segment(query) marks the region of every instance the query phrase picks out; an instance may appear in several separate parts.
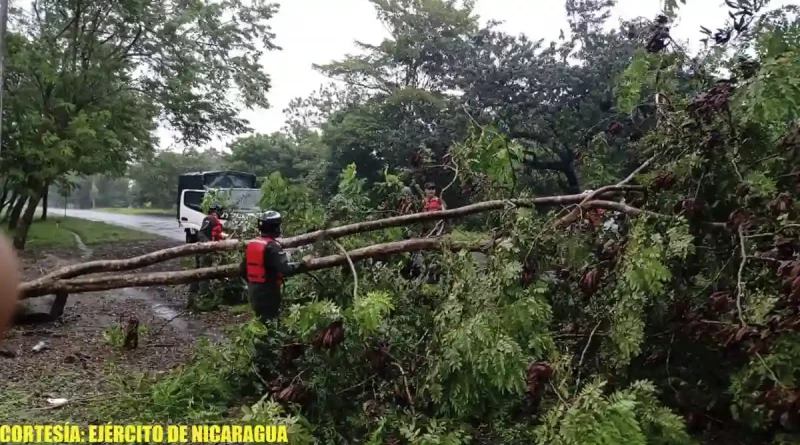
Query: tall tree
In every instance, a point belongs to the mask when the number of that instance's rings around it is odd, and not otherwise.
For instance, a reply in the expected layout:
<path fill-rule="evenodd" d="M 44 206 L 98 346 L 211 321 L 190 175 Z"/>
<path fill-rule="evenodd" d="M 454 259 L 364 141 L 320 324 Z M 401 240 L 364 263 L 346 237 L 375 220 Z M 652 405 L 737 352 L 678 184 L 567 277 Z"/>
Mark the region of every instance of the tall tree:
<path fill-rule="evenodd" d="M 261 0 L 245 4 L 238 0 L 214 3 L 199 0 L 158 2 L 147 0 L 131 2 L 103 2 L 95 0 L 36 0 L 30 12 L 19 11 L 14 15 L 13 38 L 9 38 L 9 54 L 7 96 L 14 116 L 11 149 L 3 152 L 3 170 L 19 179 L 19 187 L 28 195 L 28 204 L 16 232 L 15 246 L 23 248 L 33 213 L 48 185 L 67 172 L 82 174 L 122 173 L 130 161 L 152 152 L 155 142 L 153 132 L 157 117 L 179 133 L 183 142 L 197 144 L 209 141 L 213 133 L 238 133 L 248 129 L 246 122 L 238 116 L 237 101 L 248 107 L 268 107 L 266 93 L 270 87 L 269 77 L 261 69 L 259 58 L 265 50 L 275 49 L 267 23 L 278 7 Z"/>
<path fill-rule="evenodd" d="M 389 31 L 390 36 L 379 44 L 356 42 L 365 55 L 349 56 L 343 60 L 316 67 L 328 76 L 341 80 L 346 86 L 345 91 L 336 94 L 324 90 L 318 99 L 319 107 L 327 112 L 329 118 L 325 125 L 323 138 L 332 151 L 328 180 L 329 184 L 335 184 L 339 172 L 350 163 L 355 163 L 360 174 L 372 181 L 381 179 L 384 166 L 391 165 L 403 169 L 412 169 L 412 158 L 422 157 L 431 160 L 441 158 L 451 143 L 462 136 L 469 119 L 455 108 L 447 90 L 459 58 L 471 43 L 470 36 L 479 30 L 478 18 L 473 13 L 474 2 L 403 0 L 371 0 L 381 21 Z M 447 171 L 434 169 L 429 171 L 415 171 L 414 179 L 444 182 Z M 333 97 L 346 101 L 345 106 L 334 107 L 329 103 Z"/>
<path fill-rule="evenodd" d="M 130 167 L 129 176 L 134 182 L 131 192 L 133 202 L 140 206 L 150 205 L 151 207 L 164 209 L 171 208 L 176 204 L 176 196 L 179 175 L 188 172 L 213 170 L 221 167 L 222 160 L 218 153 L 212 150 L 201 152 L 192 149 L 188 149 L 183 152 L 162 151 L 146 161 L 140 162 Z"/>
<path fill-rule="evenodd" d="M 320 168 L 327 161 L 324 148 L 319 140 L 319 136 L 312 132 L 308 132 L 298 138 L 281 133 L 274 133 L 269 135 L 257 134 L 239 138 L 227 146 L 231 152 L 223 157 L 227 168 L 253 173 L 261 177 L 265 177 L 275 172 L 280 172 L 283 178 L 294 180 L 306 179 L 314 171 Z"/>

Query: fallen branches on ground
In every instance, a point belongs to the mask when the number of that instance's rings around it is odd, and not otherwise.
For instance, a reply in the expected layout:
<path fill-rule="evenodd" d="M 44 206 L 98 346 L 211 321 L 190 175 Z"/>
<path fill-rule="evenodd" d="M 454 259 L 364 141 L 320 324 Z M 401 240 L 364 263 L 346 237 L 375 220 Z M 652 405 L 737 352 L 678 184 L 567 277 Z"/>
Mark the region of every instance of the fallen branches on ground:
<path fill-rule="evenodd" d="M 181 271 L 123 274 L 51 281 L 47 285 L 39 286 L 20 298 L 29 298 L 56 293 L 79 293 L 133 287 L 143 287 L 157 285 L 176 285 L 211 279 L 234 278 L 239 275 L 239 264 L 217 266 Z M 411 239 L 402 241 L 378 244 L 357 249 L 341 254 L 322 257 L 309 260 L 308 263 L 298 263 L 288 276 L 300 273 L 331 268 L 348 264 L 349 260 L 355 262 L 382 256 L 424 250 L 469 250 L 480 251 L 487 243 L 448 242 L 442 239 Z"/>
<path fill-rule="evenodd" d="M 408 225 L 426 221 L 455 219 L 489 211 L 500 210 L 513 206 L 528 208 L 546 206 L 578 204 L 585 201 L 586 195 L 578 194 L 523 199 L 496 200 L 477 203 L 439 212 L 419 213 L 368 221 L 315 231 L 279 240 L 286 249 L 312 244 L 325 239 L 334 239 L 355 234 Z M 35 280 L 23 283 L 18 288 L 21 299 L 48 294 L 43 290 L 50 288 L 51 282 L 95 273 L 128 271 L 142 268 L 173 259 L 192 255 L 237 249 L 247 244 L 243 240 L 226 240 L 217 242 L 197 243 L 174 247 L 123 260 L 97 260 L 68 266 L 57 270 Z M 611 197 L 622 192 L 642 190 L 640 186 L 610 186 L 596 197 Z"/>

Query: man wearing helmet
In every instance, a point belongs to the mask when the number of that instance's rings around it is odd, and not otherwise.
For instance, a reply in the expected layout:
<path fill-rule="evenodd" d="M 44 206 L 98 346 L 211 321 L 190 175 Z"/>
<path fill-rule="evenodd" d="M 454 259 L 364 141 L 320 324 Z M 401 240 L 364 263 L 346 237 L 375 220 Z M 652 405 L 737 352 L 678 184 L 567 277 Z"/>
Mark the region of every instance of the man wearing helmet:
<path fill-rule="evenodd" d="M 437 196 L 437 192 L 436 185 L 432 182 L 428 182 L 425 186 L 425 195 L 423 208 L 423 212 L 440 211 L 445 209 L 443 201 Z"/>
<path fill-rule="evenodd" d="M 222 230 L 222 225 L 219 219 L 219 215 L 221 212 L 221 206 L 219 202 L 215 201 L 210 204 L 209 213 L 203 220 L 198 233 L 198 239 L 200 242 L 219 241 L 223 239 Z"/>
<path fill-rule="evenodd" d="M 222 225 L 219 219 L 219 214 L 221 213 L 222 207 L 218 201 L 213 201 L 209 208 L 209 213 L 203 220 L 200 228 L 198 232 L 198 242 L 221 241 L 224 237 L 222 231 Z M 196 264 L 198 268 L 205 267 L 213 267 L 214 254 L 203 254 L 196 257 Z M 202 295 L 208 293 L 209 289 L 209 281 L 203 281 L 190 287 L 190 291 L 198 291 Z M 188 303 L 188 307 L 194 307 L 194 296 L 190 294 Z"/>
<path fill-rule="evenodd" d="M 247 280 L 248 286 L 248 294 L 251 306 L 258 317 L 264 323 L 278 316 L 282 298 L 281 287 L 285 275 L 292 270 L 294 264 L 289 262 L 286 254 L 277 239 L 281 236 L 282 216 L 276 211 L 267 211 L 258 216 L 258 225 L 260 236 L 250 241 L 247 246 L 246 256 L 240 267 L 241 276 Z"/>

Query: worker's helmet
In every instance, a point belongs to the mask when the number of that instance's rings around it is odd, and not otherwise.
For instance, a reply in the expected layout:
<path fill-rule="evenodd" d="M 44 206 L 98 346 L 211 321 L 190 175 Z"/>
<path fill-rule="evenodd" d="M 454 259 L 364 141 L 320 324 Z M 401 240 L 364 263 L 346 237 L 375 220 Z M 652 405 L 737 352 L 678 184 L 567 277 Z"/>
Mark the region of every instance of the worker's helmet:
<path fill-rule="evenodd" d="M 214 201 L 210 204 L 209 208 L 209 212 L 217 211 L 218 212 L 222 210 L 222 205 L 218 201 Z"/>
<path fill-rule="evenodd" d="M 436 190 L 436 186 L 434 182 L 427 182 L 425 185 L 425 189 L 428 190 Z"/>
<path fill-rule="evenodd" d="M 280 234 L 281 230 L 282 220 L 282 215 L 278 212 L 273 210 L 269 210 L 262 213 L 258 215 L 258 225 L 260 232 L 265 233 L 275 233 Z"/>

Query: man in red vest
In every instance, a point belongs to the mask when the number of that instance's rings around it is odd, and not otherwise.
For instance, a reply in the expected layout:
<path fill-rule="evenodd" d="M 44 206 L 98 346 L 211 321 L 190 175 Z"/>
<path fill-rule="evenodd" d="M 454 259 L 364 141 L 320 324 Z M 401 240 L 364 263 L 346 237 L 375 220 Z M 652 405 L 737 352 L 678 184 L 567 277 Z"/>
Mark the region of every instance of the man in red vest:
<path fill-rule="evenodd" d="M 276 211 L 267 211 L 258 216 L 258 223 L 260 237 L 251 240 L 247 246 L 246 257 L 240 267 L 240 274 L 248 281 L 248 293 L 251 306 L 261 321 L 265 323 L 271 319 L 277 318 L 282 300 L 281 287 L 285 275 L 291 271 L 296 264 L 289 262 L 286 254 L 277 239 L 281 236 L 282 216 Z"/>
<path fill-rule="evenodd" d="M 445 210 L 443 201 L 437 196 L 436 191 L 436 185 L 432 182 L 428 182 L 425 186 L 425 195 L 423 209 L 424 212 L 437 211 Z"/>
<path fill-rule="evenodd" d="M 202 221 L 197 237 L 198 242 L 220 241 L 224 239 L 222 230 L 223 226 L 218 216 L 222 213 L 222 207 L 219 202 L 215 201 L 209 206 L 209 213 Z M 214 254 L 202 254 L 196 256 L 196 268 L 212 267 L 214 263 Z M 190 292 L 198 292 L 201 295 L 206 295 L 209 291 L 210 284 L 208 280 L 190 285 Z M 187 307 L 192 308 L 195 303 L 195 296 L 190 293 Z"/>
<path fill-rule="evenodd" d="M 211 203 L 209 210 L 209 214 L 204 218 L 198 233 L 198 239 L 201 242 L 216 241 L 221 241 L 223 238 L 222 229 L 222 225 L 219 219 L 219 215 L 221 212 L 221 205 L 216 201 Z"/>
<path fill-rule="evenodd" d="M 423 204 L 423 212 L 435 212 L 445 210 L 445 206 L 443 201 L 437 194 L 436 186 L 432 181 L 425 184 L 425 196 Z M 425 236 L 437 236 L 441 235 L 444 229 L 444 221 L 440 221 L 433 223 L 424 224 L 425 230 Z"/>

